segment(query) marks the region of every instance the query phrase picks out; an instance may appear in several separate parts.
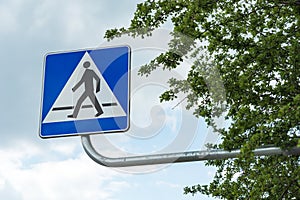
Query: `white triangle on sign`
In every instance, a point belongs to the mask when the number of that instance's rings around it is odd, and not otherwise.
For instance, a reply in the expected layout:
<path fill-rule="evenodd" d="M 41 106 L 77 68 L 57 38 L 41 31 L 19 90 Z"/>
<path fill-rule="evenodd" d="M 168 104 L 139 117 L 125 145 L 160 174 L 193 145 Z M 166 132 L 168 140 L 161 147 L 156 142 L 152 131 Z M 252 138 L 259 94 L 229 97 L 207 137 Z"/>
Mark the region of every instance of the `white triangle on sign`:
<path fill-rule="evenodd" d="M 124 116 L 126 116 L 126 114 L 121 106 L 97 67 L 90 55 L 86 52 L 76 67 L 74 71 L 59 95 L 43 121 L 43 123 L 55 122 L 70 121 L 87 119 L 106 118 Z M 86 69 L 83 66 L 83 62 L 90 61 L 90 67 L 87 69 L 93 70 L 97 75 L 100 79 L 100 90 L 98 93 L 94 93 L 104 113 L 96 118 L 95 115 L 97 113 L 96 109 L 89 98 L 86 98 L 83 102 L 78 114 L 77 118 L 71 118 L 67 116 L 72 114 L 78 100 L 84 92 L 85 88 L 84 82 L 74 93 L 72 89 L 81 79 Z M 95 81 L 93 81 L 94 87 L 95 85 Z"/>

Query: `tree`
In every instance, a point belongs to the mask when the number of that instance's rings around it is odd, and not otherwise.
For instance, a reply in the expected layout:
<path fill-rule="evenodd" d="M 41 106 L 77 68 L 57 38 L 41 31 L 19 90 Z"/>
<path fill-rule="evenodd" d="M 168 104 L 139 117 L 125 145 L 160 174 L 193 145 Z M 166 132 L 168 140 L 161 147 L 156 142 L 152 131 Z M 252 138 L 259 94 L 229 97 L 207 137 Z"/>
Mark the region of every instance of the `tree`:
<path fill-rule="evenodd" d="M 170 89 L 161 95 L 161 101 L 166 101 L 174 99 L 179 91 L 187 92 L 188 109 L 195 107 L 195 116 L 204 117 L 210 126 L 214 126 L 213 118 L 225 111 L 227 118 L 231 120 L 231 126 L 227 129 L 216 129 L 222 137 L 222 143 L 213 147 L 227 150 L 240 149 L 242 153 L 238 158 L 206 162 L 206 164 L 214 166 L 218 169 L 212 182 L 208 185 L 197 185 L 183 189 L 187 195 L 199 192 L 224 199 L 296 199 L 300 197 L 300 156 L 265 156 L 255 157 L 251 151 L 262 146 L 273 145 L 286 149 L 298 144 L 300 127 L 300 0 L 226 0 L 222 1 L 210 0 L 160 0 L 156 1 L 147 0 L 137 5 L 137 9 L 129 27 L 117 29 L 107 30 L 105 37 L 110 39 L 121 34 L 130 34 L 134 36 L 145 35 L 149 31 L 154 30 L 169 20 L 173 23 L 173 39 L 170 43 L 170 50 L 160 55 L 149 63 L 141 68 L 140 75 L 147 75 L 161 65 L 165 69 L 175 69 L 182 61 L 184 56 L 194 56 L 201 51 L 206 51 L 213 60 L 196 60 L 194 64 L 189 70 L 188 78 L 184 80 L 170 79 Z M 226 93 L 225 98 L 213 97 L 203 74 L 209 65 L 213 65 L 221 77 Z M 176 33 L 187 35 L 192 40 L 185 40 Z M 215 112 L 214 105 L 225 105 Z M 196 44 L 202 44 L 201 49 L 197 48 Z M 184 84 L 189 84 L 189 89 L 185 89 Z"/>

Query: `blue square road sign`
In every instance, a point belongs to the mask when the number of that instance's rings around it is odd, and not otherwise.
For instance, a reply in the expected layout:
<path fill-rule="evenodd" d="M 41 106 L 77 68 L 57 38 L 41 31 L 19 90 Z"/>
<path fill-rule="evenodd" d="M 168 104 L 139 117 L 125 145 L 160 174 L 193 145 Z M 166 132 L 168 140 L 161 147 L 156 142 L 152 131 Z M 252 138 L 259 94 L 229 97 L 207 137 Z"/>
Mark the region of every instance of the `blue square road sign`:
<path fill-rule="evenodd" d="M 40 137 L 45 138 L 90 134 L 116 132 L 123 132 L 128 130 L 129 126 L 129 105 L 130 71 L 130 48 L 126 46 L 114 47 L 82 50 L 66 52 L 50 53 L 45 56 L 44 67 L 43 87 L 40 122 Z"/>

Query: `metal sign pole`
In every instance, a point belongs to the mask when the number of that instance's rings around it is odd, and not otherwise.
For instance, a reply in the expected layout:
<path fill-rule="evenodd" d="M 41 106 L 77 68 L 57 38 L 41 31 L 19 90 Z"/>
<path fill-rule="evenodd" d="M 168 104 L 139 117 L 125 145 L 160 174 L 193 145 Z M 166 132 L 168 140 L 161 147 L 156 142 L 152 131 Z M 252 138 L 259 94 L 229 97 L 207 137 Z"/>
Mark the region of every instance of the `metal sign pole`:
<path fill-rule="evenodd" d="M 185 152 L 171 153 L 147 155 L 113 158 L 103 156 L 95 150 L 93 146 L 89 135 L 84 135 L 86 136 L 81 136 L 82 144 L 86 152 L 92 160 L 101 165 L 109 167 L 124 167 L 133 166 L 148 165 L 159 164 L 172 163 L 187 162 L 209 160 L 217 160 L 231 158 L 236 158 L 240 154 L 240 150 L 227 151 L 221 150 L 215 150 L 195 151 Z M 267 155 L 265 156 L 274 155 L 300 155 L 300 147 L 295 147 L 289 150 L 283 150 L 277 147 L 266 147 L 264 148 L 258 148 L 253 151 L 255 156 L 260 156 Z"/>

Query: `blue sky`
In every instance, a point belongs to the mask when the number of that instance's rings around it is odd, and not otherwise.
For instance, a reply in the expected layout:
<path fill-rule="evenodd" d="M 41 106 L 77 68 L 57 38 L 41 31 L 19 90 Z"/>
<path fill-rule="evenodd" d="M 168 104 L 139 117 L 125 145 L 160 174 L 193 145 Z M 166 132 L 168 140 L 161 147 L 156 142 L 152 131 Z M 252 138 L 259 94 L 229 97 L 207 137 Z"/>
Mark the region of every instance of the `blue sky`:
<path fill-rule="evenodd" d="M 159 77 L 176 76 L 183 78 L 186 72 L 184 67 L 172 72 L 161 72 L 146 79 L 140 78 L 134 75 L 139 66 L 167 48 L 161 43 L 134 41 L 127 38 L 114 41 L 107 43 L 103 38 L 105 30 L 117 27 L 128 26 L 132 17 L 138 1 L 92 0 L 12 0 L 8 1 L 0 0 L 0 58 L 1 62 L 0 85 L 1 93 L 0 108 L 1 112 L 0 117 L 0 199 L 19 200 L 28 200 L 43 199 L 47 200 L 84 199 L 110 200 L 153 199 L 210 199 L 199 194 L 193 197 L 189 195 L 183 195 L 183 187 L 198 184 L 208 184 L 212 179 L 215 169 L 211 167 L 204 166 L 204 162 L 183 163 L 158 166 L 150 166 L 115 169 L 108 168 L 98 165 L 87 156 L 82 147 L 80 137 L 57 138 L 44 140 L 38 137 L 42 83 L 43 63 L 45 54 L 49 52 L 73 50 L 128 43 L 133 46 L 132 66 L 133 71 L 132 108 L 131 113 L 133 128 L 126 134 L 112 134 L 92 137 L 96 149 L 109 156 L 121 156 L 125 154 L 157 153 L 163 152 L 197 150 L 201 150 L 209 132 L 203 121 L 192 116 L 191 112 L 185 111 L 181 104 L 174 109 L 176 102 L 160 104 L 157 97 L 168 85 Z M 159 33 L 158 38 L 165 39 L 164 33 Z M 185 65 L 190 64 L 187 60 Z M 165 30 L 170 26 L 166 25 Z"/>

